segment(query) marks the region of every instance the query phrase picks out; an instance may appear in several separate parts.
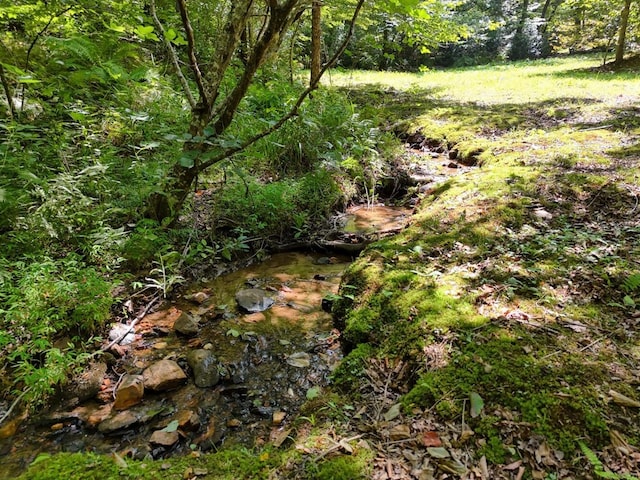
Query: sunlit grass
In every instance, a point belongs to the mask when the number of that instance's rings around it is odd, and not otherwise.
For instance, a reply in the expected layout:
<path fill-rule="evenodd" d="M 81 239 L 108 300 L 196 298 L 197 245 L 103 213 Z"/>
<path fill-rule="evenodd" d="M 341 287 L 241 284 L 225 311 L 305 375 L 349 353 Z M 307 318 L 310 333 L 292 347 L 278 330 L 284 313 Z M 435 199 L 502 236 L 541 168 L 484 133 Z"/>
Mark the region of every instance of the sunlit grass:
<path fill-rule="evenodd" d="M 433 70 L 422 73 L 379 72 L 361 71 L 334 71 L 325 79 L 325 83 L 336 86 L 351 87 L 361 85 L 374 85 L 401 90 L 424 89 L 432 89 L 432 98 L 443 99 L 462 103 L 473 102 L 488 105 L 511 103 L 518 104 L 568 99 L 588 102 L 595 101 L 610 104 L 619 102 L 624 97 L 640 96 L 640 84 L 634 74 L 588 71 L 601 65 L 603 60 L 598 56 L 582 56 L 531 62 L 518 62 L 510 64 L 473 67 L 457 69 Z"/>

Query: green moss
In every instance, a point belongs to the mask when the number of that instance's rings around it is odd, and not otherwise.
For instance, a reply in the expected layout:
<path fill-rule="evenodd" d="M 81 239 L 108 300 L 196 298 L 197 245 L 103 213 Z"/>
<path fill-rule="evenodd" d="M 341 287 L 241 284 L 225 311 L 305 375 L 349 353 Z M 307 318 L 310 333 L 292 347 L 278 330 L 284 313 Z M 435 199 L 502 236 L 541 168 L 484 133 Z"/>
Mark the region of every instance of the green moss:
<path fill-rule="evenodd" d="M 367 366 L 368 360 L 372 357 L 374 350 L 370 344 L 364 343 L 354 348 L 343 360 L 333 373 L 332 380 L 334 385 L 347 391 L 356 392 L 364 375 L 364 371 Z"/>
<path fill-rule="evenodd" d="M 173 457 L 157 461 L 149 460 L 139 461 L 89 453 L 42 455 L 37 458 L 25 473 L 18 477 L 21 480 L 47 480 L 56 479 L 75 480 L 96 479 L 105 480 L 120 479 L 155 480 L 159 478 L 181 480 L 192 469 L 188 477 L 193 477 L 196 469 L 204 474 L 197 478 L 213 478 L 217 480 L 254 479 L 265 479 L 272 478 L 273 471 L 287 459 L 281 452 L 270 450 L 255 452 L 242 448 L 227 448 L 219 452 L 198 457 Z"/>
<path fill-rule="evenodd" d="M 370 478 L 371 470 L 370 462 L 372 454 L 369 450 L 357 449 L 354 455 L 344 456 L 340 456 L 328 459 L 318 464 L 312 463 L 307 467 L 307 478 L 321 480 L 353 480 Z"/>

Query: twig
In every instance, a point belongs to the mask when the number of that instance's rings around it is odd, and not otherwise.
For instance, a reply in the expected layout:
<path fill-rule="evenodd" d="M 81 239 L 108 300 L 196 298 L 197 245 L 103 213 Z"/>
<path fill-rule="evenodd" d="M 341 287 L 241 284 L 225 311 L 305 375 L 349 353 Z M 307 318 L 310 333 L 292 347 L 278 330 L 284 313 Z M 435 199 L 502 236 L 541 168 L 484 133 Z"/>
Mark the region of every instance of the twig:
<path fill-rule="evenodd" d="M 154 304 L 159 300 L 160 296 L 156 295 L 147 305 L 141 314 L 140 314 L 135 318 L 124 332 L 117 338 L 108 345 L 100 349 L 99 352 L 106 351 L 110 349 L 117 344 L 128 335 L 139 321 L 143 319 Z"/>
<path fill-rule="evenodd" d="M 331 453 L 336 451 L 343 447 L 343 442 L 348 443 L 355 440 L 362 438 L 365 434 L 360 434 L 353 437 L 347 439 L 343 439 L 335 445 L 319 455 L 313 459 L 314 463 L 318 461 Z"/>
<path fill-rule="evenodd" d="M 197 103 L 190 89 L 188 82 L 181 69 L 176 52 L 167 37 L 164 28 L 157 15 L 155 3 L 155 0 L 151 0 L 149 4 L 151 15 L 155 24 L 158 29 L 170 58 L 174 66 L 179 81 L 182 86 L 190 106 L 192 109 L 196 109 Z"/>
<path fill-rule="evenodd" d="M 2 424 L 10 415 L 13 410 L 22 398 L 30 391 L 30 387 L 29 387 L 23 391 L 14 401 L 8 410 L 3 416 L 0 420 L 0 424 Z"/>

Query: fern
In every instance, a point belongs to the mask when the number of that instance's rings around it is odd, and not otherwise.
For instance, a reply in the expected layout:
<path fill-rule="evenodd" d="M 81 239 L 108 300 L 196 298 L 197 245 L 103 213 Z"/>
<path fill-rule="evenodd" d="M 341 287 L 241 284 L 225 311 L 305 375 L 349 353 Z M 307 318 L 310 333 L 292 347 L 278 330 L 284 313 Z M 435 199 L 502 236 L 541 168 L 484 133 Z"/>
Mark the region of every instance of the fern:
<path fill-rule="evenodd" d="M 636 273 L 627 277 L 622 284 L 622 288 L 625 293 L 632 293 L 640 288 L 640 273 Z"/>
<path fill-rule="evenodd" d="M 594 469 L 594 473 L 601 478 L 615 480 L 640 480 L 639 478 L 629 474 L 619 474 L 607 471 L 604 468 L 604 466 L 597 456 L 587 445 L 582 442 L 578 442 L 581 450 Z"/>

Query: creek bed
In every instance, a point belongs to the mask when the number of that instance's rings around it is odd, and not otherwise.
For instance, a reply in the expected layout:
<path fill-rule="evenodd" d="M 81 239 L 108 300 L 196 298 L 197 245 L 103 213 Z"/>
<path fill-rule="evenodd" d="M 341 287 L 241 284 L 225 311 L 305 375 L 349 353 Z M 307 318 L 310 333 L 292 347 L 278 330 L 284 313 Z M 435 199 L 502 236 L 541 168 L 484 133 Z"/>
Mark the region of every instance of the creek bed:
<path fill-rule="evenodd" d="M 326 256 L 316 253 L 291 252 L 276 254 L 265 261 L 211 280 L 193 284 L 176 301 L 145 317 L 136 327 L 135 340 L 125 348 L 124 356 L 108 367 L 99 396 L 77 404 L 59 405 L 48 412 L 32 415 L 29 421 L 20 424 L 15 435 L 0 441 L 0 478 L 12 478 L 25 469 L 39 453 L 74 452 L 116 453 L 133 458 L 162 458 L 195 450 L 206 451 L 225 445 L 238 444 L 250 447 L 270 442 L 278 444 L 285 439 L 302 404 L 326 387 L 331 373 L 342 357 L 338 332 L 333 328 L 331 315 L 322 309 L 324 297 L 337 293 L 342 274 L 353 258 L 346 256 Z M 160 392 L 145 391 L 142 401 L 117 412 L 113 407 L 113 395 L 119 380 L 126 375 L 136 375 L 162 359 L 175 361 L 187 374 L 187 380 L 178 388 Z M 371 209 L 359 208 L 349 212 L 349 226 L 369 233 L 373 223 L 379 227 L 408 221 L 407 210 L 378 206 Z M 209 350 L 214 356 L 220 379 L 215 385 L 205 388 L 197 387 L 186 358 L 195 350 Z M 269 304 L 267 309 L 251 313 L 241 310 L 236 301 L 236 294 L 244 288 L 263 292 Z M 184 312 L 198 322 L 198 332 L 192 336 L 180 336 L 173 328 L 175 322 Z M 177 441 L 165 445 L 151 440 L 159 430 L 165 433 L 178 432 Z"/>

